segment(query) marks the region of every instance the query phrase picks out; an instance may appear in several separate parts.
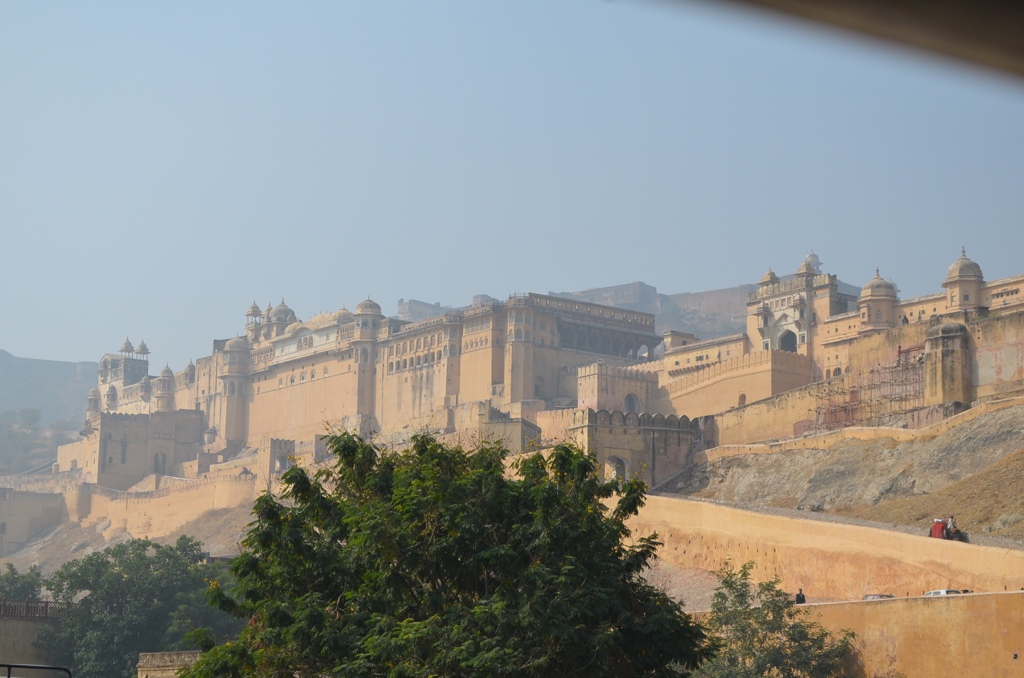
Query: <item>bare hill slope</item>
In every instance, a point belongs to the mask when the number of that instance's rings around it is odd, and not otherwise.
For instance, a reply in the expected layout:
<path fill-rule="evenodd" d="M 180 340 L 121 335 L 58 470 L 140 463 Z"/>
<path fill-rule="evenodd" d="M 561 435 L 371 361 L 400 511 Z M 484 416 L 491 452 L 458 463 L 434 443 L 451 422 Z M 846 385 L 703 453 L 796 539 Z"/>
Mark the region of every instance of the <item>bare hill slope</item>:
<path fill-rule="evenodd" d="M 1024 487 L 1019 481 L 1024 471 L 1024 431 L 1024 404 L 979 416 L 929 441 L 898 443 L 891 439 L 868 442 L 850 441 L 831 449 L 814 449 L 773 454 L 736 456 L 699 465 L 680 478 L 676 487 L 661 490 L 714 500 L 838 513 L 897 524 L 913 525 L 937 515 L 956 513 L 967 530 L 983 530 L 995 535 L 1018 536 L 1014 526 L 1024 530 Z"/>
<path fill-rule="evenodd" d="M 908 497 L 882 502 L 873 506 L 853 506 L 838 511 L 844 515 L 867 520 L 904 524 L 928 525 L 934 517 L 955 514 L 959 525 L 969 532 L 995 535 L 1024 540 L 1024 450 L 1019 450 L 977 473 L 930 494 Z"/>

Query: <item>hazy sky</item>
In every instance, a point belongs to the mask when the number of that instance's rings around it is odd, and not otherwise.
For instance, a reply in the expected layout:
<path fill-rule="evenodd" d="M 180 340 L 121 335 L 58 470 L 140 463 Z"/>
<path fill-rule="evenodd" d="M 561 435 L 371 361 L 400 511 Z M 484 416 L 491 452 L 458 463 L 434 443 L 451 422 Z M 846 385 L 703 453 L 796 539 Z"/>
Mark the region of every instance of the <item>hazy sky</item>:
<path fill-rule="evenodd" d="M 372 297 L 391 315 L 400 296 L 461 306 L 475 294 L 564 291 L 642 280 L 669 294 L 755 282 L 767 268 L 792 273 L 810 249 L 844 280 L 860 286 L 879 268 L 908 297 L 940 290 L 945 271 L 964 245 L 990 280 L 1024 272 L 1024 81 L 803 24 L 707 2 L 551 0 L 374 2 L 8 2 L 0 4 L 0 291 L 0 347 L 23 357 L 94 361 L 128 337 L 149 344 L 156 368 L 209 354 L 212 340 L 241 333 L 248 304 L 286 301 L 303 318 Z"/>

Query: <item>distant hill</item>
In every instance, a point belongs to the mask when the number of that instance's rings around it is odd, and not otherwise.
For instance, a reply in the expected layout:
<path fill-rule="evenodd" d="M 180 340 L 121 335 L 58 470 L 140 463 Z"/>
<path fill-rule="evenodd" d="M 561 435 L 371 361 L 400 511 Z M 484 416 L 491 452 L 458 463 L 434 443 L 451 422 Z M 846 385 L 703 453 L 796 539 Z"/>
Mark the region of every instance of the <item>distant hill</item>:
<path fill-rule="evenodd" d="M 551 295 L 655 314 L 657 332 L 673 330 L 696 334 L 702 340 L 710 339 L 742 333 L 746 330 L 747 303 L 748 295 L 757 289 L 757 284 L 747 284 L 715 290 L 669 294 L 659 293 L 655 287 L 642 282 L 636 282 L 572 292 L 550 292 Z M 839 291 L 845 294 L 858 295 L 861 288 L 839 281 Z M 784 281 L 794 276 L 781 276 Z"/>
<path fill-rule="evenodd" d="M 638 281 L 620 285 L 570 292 L 551 292 L 556 296 L 655 314 L 657 331 L 675 330 L 696 334 L 703 340 L 744 332 L 746 324 L 746 306 L 747 296 L 757 285 L 744 285 L 712 291 L 672 294 L 661 294 L 654 286 Z"/>
<path fill-rule="evenodd" d="M 86 400 L 89 391 L 96 387 L 98 366 L 97 362 L 68 362 L 23 358 L 17 357 L 4 350 L 0 350 L 0 412 L 8 411 L 19 412 L 25 409 L 38 409 L 41 413 L 40 422 L 44 427 L 56 421 L 75 421 L 84 420 Z"/>

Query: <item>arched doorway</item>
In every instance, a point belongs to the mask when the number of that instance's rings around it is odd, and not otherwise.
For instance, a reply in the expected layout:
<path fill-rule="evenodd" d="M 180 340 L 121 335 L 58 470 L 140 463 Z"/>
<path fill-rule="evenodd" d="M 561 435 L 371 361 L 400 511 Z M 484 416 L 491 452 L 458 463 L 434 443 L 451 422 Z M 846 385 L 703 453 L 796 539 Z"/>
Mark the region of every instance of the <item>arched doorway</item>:
<path fill-rule="evenodd" d="M 607 479 L 618 479 L 625 480 L 627 477 L 627 465 L 625 461 L 619 457 L 615 456 L 608 457 L 605 473 Z"/>
<path fill-rule="evenodd" d="M 788 352 L 796 352 L 797 348 L 797 336 L 791 331 L 787 330 L 780 335 L 779 340 L 779 349 Z"/>
<path fill-rule="evenodd" d="M 624 410 L 626 413 L 633 412 L 639 412 L 639 399 L 634 393 L 630 393 L 626 395 L 624 402 Z"/>
<path fill-rule="evenodd" d="M 154 474 L 165 475 L 166 473 L 166 454 L 163 452 L 159 452 L 154 455 Z"/>

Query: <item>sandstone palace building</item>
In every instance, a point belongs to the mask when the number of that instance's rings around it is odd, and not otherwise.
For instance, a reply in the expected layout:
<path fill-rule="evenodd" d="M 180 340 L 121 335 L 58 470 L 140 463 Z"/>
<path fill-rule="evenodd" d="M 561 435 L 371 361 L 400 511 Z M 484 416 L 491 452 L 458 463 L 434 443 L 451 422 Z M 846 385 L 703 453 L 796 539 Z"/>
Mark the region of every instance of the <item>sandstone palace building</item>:
<path fill-rule="evenodd" d="M 1024 392 L 1024 275 L 987 282 L 979 265 L 964 254 L 949 267 L 937 293 L 902 301 L 894 284 L 877 274 L 855 295 L 810 254 L 793 274 L 780 277 L 769 269 L 747 300 L 745 332 L 707 340 L 677 331 L 656 332 L 654 314 L 536 293 L 499 300 L 480 297 L 471 306 L 415 321 L 387 317 L 373 300 L 303 321 L 285 304 L 248 307 L 237 337 L 214 340 L 211 354 L 180 369 L 151 374 L 148 346 L 125 341 L 118 352 L 101 357 L 97 388 L 89 395 L 83 440 L 60 448 L 55 472 L 75 471 L 87 482 L 125 490 L 149 475 L 195 478 L 221 473 L 274 472 L 296 458 L 317 459 L 320 438 L 329 428 L 353 430 L 395 447 L 422 430 L 453 439 L 502 438 L 515 452 L 571 437 L 598 450 L 609 472 L 638 473 L 656 485 L 678 471 L 698 446 L 779 438 L 852 425 L 924 426 L 984 399 Z"/>

